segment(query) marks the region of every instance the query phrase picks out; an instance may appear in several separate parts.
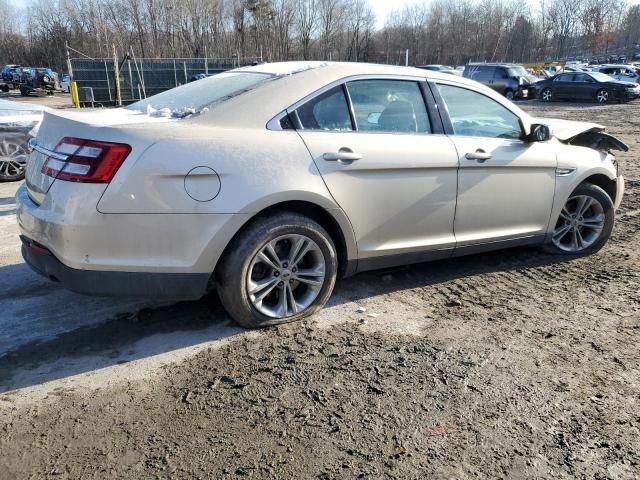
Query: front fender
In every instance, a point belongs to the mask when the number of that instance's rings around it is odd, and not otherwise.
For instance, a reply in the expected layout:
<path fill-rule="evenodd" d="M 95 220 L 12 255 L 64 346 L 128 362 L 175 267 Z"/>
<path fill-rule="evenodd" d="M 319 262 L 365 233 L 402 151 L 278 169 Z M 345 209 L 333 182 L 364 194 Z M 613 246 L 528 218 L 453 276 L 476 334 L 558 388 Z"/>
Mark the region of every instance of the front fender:
<path fill-rule="evenodd" d="M 616 165 L 614 163 L 615 157 L 611 154 L 584 147 L 567 145 L 558 150 L 558 166 L 556 172 L 556 182 L 553 206 L 547 231 L 549 235 L 553 230 L 562 208 L 573 191 L 582 183 L 593 176 L 603 177 L 614 183 L 616 195 L 615 201 L 616 207 L 620 204 L 623 188 L 618 184 L 623 183 L 622 177 L 618 177 Z"/>

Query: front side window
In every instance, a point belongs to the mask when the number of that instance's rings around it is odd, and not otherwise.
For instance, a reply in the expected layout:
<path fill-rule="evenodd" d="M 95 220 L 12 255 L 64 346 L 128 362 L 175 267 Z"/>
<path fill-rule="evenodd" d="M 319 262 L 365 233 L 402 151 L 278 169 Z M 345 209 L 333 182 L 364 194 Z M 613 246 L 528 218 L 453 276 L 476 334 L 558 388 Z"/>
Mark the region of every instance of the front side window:
<path fill-rule="evenodd" d="M 585 83 L 591 83 L 594 81 L 587 74 L 581 73 L 576 73 L 574 77 L 574 82 Z"/>
<path fill-rule="evenodd" d="M 504 79 L 508 78 L 507 70 L 503 68 L 497 68 L 495 74 L 495 78 L 498 79 Z"/>
<path fill-rule="evenodd" d="M 574 74 L 562 74 L 555 77 L 554 81 L 563 82 L 568 82 L 572 81 L 573 75 Z"/>
<path fill-rule="evenodd" d="M 401 80 L 372 79 L 348 82 L 347 87 L 352 104 L 358 131 L 366 131 L 405 133 L 431 133 L 430 124 L 423 96 L 418 82 Z"/>
<path fill-rule="evenodd" d="M 319 95 L 295 110 L 301 125 L 304 129 L 334 131 L 349 131 L 353 129 L 348 105 L 345 95 L 344 90 L 342 86 L 337 86 Z"/>
<path fill-rule="evenodd" d="M 498 102 L 480 93 L 464 88 L 441 84 L 436 85 L 446 105 L 455 135 L 496 138 L 519 139 L 522 133 L 519 117 Z"/>

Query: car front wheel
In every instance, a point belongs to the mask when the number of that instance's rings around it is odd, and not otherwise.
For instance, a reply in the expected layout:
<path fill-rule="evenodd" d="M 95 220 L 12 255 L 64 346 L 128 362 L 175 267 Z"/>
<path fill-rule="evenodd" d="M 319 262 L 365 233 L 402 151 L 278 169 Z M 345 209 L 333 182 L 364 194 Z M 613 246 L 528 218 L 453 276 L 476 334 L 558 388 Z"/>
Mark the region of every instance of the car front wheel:
<path fill-rule="evenodd" d="M 553 94 L 551 89 L 549 88 L 545 88 L 541 93 L 541 99 L 546 102 L 548 102 L 552 100 Z"/>
<path fill-rule="evenodd" d="M 595 253 L 605 245 L 609 238 L 613 228 L 615 215 L 613 202 L 606 192 L 601 188 L 595 185 L 585 183 L 577 187 L 569 197 L 562 209 L 558 218 L 551 238 L 551 242 L 545 245 L 545 250 L 551 253 L 578 255 Z"/>
<path fill-rule="evenodd" d="M 256 328 L 296 321 L 313 314 L 324 306 L 333 291 L 337 275 L 337 257 L 335 247 L 329 234 L 315 221 L 296 213 L 283 212 L 266 217 L 259 217 L 232 242 L 216 273 L 217 290 L 224 307 L 237 323 L 248 328 Z"/>

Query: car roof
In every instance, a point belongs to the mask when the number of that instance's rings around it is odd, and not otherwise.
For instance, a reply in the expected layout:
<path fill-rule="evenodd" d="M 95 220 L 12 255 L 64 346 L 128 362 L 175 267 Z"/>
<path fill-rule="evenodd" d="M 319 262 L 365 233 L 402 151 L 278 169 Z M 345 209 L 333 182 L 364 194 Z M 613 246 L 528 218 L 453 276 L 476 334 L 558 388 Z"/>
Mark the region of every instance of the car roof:
<path fill-rule="evenodd" d="M 240 71 L 271 74 L 276 75 L 294 75 L 307 72 L 313 72 L 328 77 L 332 77 L 364 75 L 394 75 L 415 76 L 427 78 L 444 79 L 451 79 L 451 75 L 429 70 L 425 70 L 414 67 L 369 63 L 349 62 L 325 62 L 315 61 L 313 62 L 285 62 L 265 63 L 253 66 L 236 69 L 235 71 Z"/>
<path fill-rule="evenodd" d="M 247 112 L 252 111 L 251 122 L 257 125 L 263 125 L 279 113 L 318 91 L 332 84 L 347 81 L 353 77 L 374 76 L 406 77 L 429 80 L 439 80 L 451 84 L 471 87 L 501 102 L 504 98 L 491 89 L 471 79 L 440 72 L 409 67 L 367 63 L 337 62 L 281 62 L 277 63 L 268 63 L 236 69 L 231 72 L 251 72 L 278 75 L 280 79 L 274 82 L 265 82 L 259 87 L 215 106 L 216 116 L 225 126 L 238 125 L 248 125 Z M 510 109 L 517 111 L 519 115 L 526 115 L 516 106 L 511 104 Z"/>
<path fill-rule="evenodd" d="M 473 63 L 468 63 L 467 66 L 493 66 L 512 67 L 521 66 L 521 65 L 513 63 L 484 63 L 478 62 L 480 63 L 471 62 Z"/>

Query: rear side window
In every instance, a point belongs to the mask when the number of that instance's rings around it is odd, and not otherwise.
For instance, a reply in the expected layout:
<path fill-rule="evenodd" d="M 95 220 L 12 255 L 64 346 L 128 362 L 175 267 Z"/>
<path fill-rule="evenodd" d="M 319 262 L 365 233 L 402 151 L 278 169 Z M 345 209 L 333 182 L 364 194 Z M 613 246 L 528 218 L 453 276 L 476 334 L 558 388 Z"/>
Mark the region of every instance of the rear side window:
<path fill-rule="evenodd" d="M 296 112 L 301 125 L 305 129 L 335 131 L 346 131 L 353 130 L 348 104 L 345 95 L 344 90 L 342 86 L 338 86 L 314 98 L 297 109 Z"/>
<path fill-rule="evenodd" d="M 519 139 L 522 133 L 519 117 L 498 102 L 480 93 L 464 88 L 447 85 L 438 84 L 437 87 L 445 102 L 455 135 L 496 138 Z"/>
<path fill-rule="evenodd" d="M 347 83 L 347 87 L 352 104 L 358 131 L 366 131 L 405 133 L 431 133 L 431 129 L 425 103 L 419 84 L 413 81 L 397 80 L 373 80 L 360 80 Z"/>

